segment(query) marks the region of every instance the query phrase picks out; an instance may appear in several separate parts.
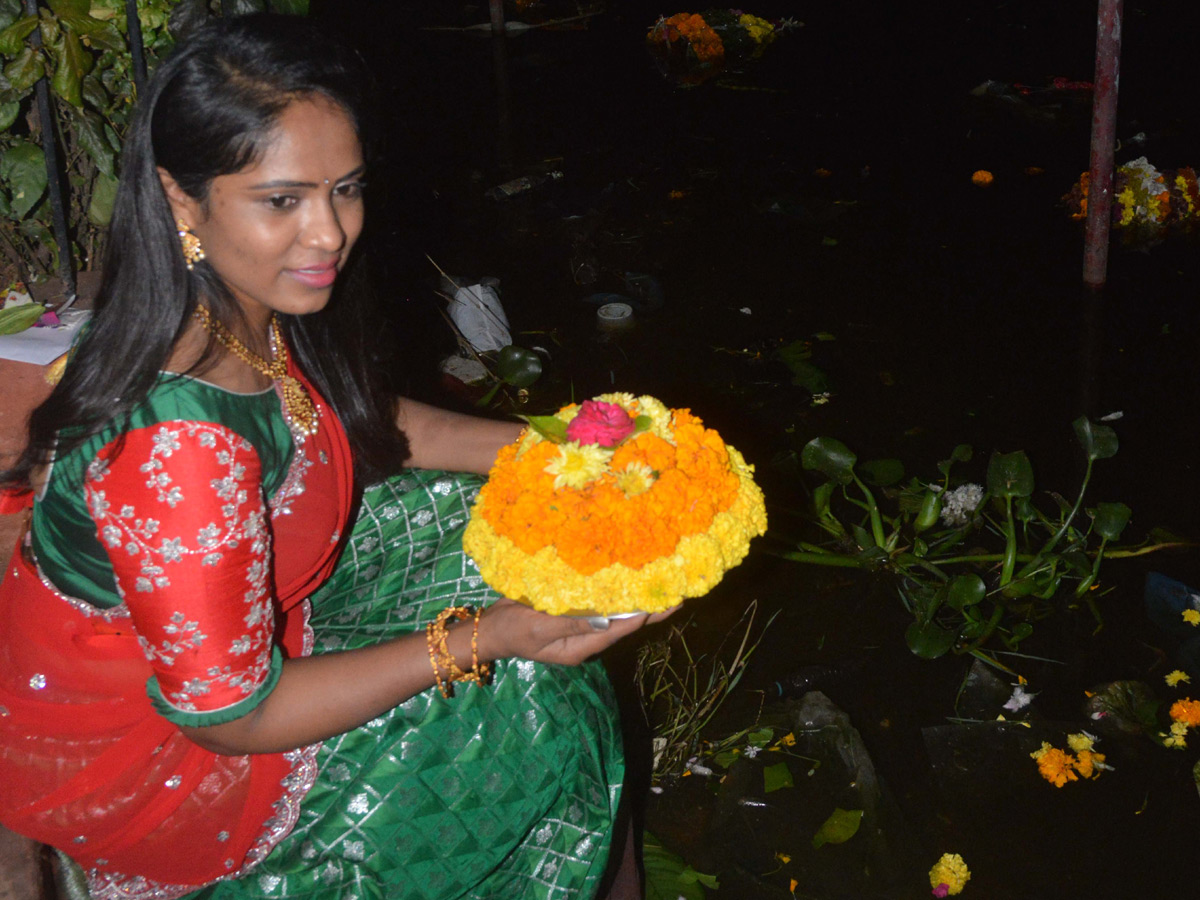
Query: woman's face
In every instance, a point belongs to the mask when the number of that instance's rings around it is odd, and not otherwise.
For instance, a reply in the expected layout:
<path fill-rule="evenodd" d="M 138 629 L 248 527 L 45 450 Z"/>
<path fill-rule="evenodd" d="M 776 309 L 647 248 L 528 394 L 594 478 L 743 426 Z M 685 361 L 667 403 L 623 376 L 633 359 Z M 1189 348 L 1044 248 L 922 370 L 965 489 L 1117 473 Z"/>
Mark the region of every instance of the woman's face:
<path fill-rule="evenodd" d="M 198 202 L 180 192 L 167 177 L 163 179 L 176 216 L 184 220 L 200 240 L 209 263 L 231 291 L 252 323 L 265 322 L 272 311 L 288 314 L 305 314 L 321 310 L 330 298 L 333 284 L 361 231 L 363 220 L 363 152 L 352 122 L 342 108 L 321 96 L 294 101 L 282 112 L 259 160 L 237 173 L 214 178 L 206 201 Z"/>

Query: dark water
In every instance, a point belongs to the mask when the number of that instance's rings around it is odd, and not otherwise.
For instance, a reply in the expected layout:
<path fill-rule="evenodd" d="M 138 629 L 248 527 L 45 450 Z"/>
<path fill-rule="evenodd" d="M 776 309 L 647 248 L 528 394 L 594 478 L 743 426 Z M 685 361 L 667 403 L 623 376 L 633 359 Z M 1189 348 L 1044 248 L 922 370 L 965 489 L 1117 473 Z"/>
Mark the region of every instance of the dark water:
<path fill-rule="evenodd" d="M 402 334 L 408 387 L 438 397 L 432 363 L 454 345 L 435 311 L 426 253 L 451 274 L 498 276 L 518 343 L 545 348 L 551 359 L 531 407 L 616 389 L 654 393 L 670 405 L 692 407 L 758 464 L 771 503 L 783 507 L 804 502 L 796 476 L 771 464 L 816 435 L 837 436 L 865 457 L 896 456 L 925 478 L 956 443 L 1030 453 L 1040 485 L 1070 494 L 1083 468 L 1069 423 L 1078 415 L 1121 412 L 1119 456 L 1098 464 L 1091 500 L 1122 500 L 1135 509 L 1131 535 L 1161 524 L 1191 536 L 1198 533 L 1196 453 L 1200 431 L 1195 382 L 1200 264 L 1196 240 L 1178 237 L 1144 252 L 1113 248 L 1107 291 L 1098 298 L 1081 290 L 1082 234 L 1058 203 L 1088 163 L 1088 104 L 1019 109 L 975 100 L 968 92 L 986 79 L 1042 86 L 1055 76 L 1091 80 L 1095 3 L 1071 2 L 766 4 L 752 12 L 803 19 L 739 85 L 760 90 L 676 89 L 660 75 L 643 47 L 644 31 L 665 8 L 618 3 L 584 31 L 531 33 L 505 43 L 510 128 L 500 128 L 495 45 L 488 38 L 417 30 L 422 26 L 484 22 L 487 10 L 359 2 L 322 13 L 351 26 L 372 57 L 384 98 L 387 154 L 373 175 L 374 256 Z M 868 660 L 828 693 L 850 715 L 895 797 L 915 850 L 896 864 L 912 878 L 873 886 L 871 896 L 925 896 L 924 871 L 945 849 L 963 853 L 977 875 L 963 896 L 1006 898 L 1121 898 L 1166 890 L 1198 895 L 1188 864 L 1200 849 L 1200 810 L 1189 770 L 1196 756 L 1134 742 L 1105 747 L 1118 768 L 1096 782 L 1056 790 L 1032 774 L 1032 761 L 975 754 L 957 779 L 935 779 L 920 729 L 945 724 L 967 666 L 961 659 L 918 661 L 903 648 L 904 613 L 886 584 L 755 556 L 709 597 L 695 603 L 699 633 L 727 630 L 750 598 L 780 610 L 727 724 L 732 732 L 761 689 L 799 666 Z M 1100 635 L 1086 612 L 1056 616 L 1024 648 L 1062 662 L 1026 666 L 1041 719 L 1079 731 L 1084 691 L 1108 680 L 1140 678 L 1160 690 L 1174 645 L 1142 616 L 1140 580 L 1149 567 L 1200 584 L 1197 556 L 1185 553 L 1109 566 Z M 1193 54 L 1198 21 L 1195 4 L 1127 4 L 1118 136 L 1148 138 L 1119 152 L 1118 162 L 1145 154 L 1160 169 L 1200 165 Z M 650 810 L 699 870 L 723 864 L 721 897 L 787 897 L 787 873 L 765 877 L 752 847 L 789 852 L 779 835 L 731 831 L 722 855 L 702 835 L 709 795 L 690 785 Z M 665 305 L 618 339 L 602 336 L 583 297 L 597 291 L 625 292 L 622 272 L 652 273 L 664 287 Z M 814 362 L 829 375 L 830 402 L 815 406 L 769 353 L 783 342 L 815 339 Z M 549 168 L 565 173 L 553 186 L 497 205 L 482 192 L 512 176 Z M 582 258 L 598 268 L 592 285 L 572 279 Z M 996 175 L 987 191 L 969 182 L 976 168 Z M 848 886 L 811 896 L 857 896 Z"/>

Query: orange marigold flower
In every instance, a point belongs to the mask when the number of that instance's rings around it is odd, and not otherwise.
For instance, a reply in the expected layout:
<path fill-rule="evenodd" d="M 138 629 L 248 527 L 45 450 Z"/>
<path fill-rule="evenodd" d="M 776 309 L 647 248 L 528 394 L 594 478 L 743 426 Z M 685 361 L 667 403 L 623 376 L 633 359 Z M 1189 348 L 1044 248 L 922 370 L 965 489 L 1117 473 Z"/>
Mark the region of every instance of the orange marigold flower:
<path fill-rule="evenodd" d="M 971 175 L 971 182 L 980 187 L 988 187 L 993 183 L 994 177 L 992 173 L 986 170 L 977 170 Z"/>
<path fill-rule="evenodd" d="M 1047 742 L 1043 742 L 1041 749 L 1030 754 L 1037 761 L 1040 774 L 1048 781 L 1060 788 L 1069 781 L 1077 781 L 1078 777 L 1073 769 L 1077 760 L 1073 755 L 1052 746 Z"/>
<path fill-rule="evenodd" d="M 1183 723 L 1190 727 L 1200 726 L 1200 701 L 1185 698 L 1177 701 L 1170 707 L 1170 716 L 1174 721 Z"/>

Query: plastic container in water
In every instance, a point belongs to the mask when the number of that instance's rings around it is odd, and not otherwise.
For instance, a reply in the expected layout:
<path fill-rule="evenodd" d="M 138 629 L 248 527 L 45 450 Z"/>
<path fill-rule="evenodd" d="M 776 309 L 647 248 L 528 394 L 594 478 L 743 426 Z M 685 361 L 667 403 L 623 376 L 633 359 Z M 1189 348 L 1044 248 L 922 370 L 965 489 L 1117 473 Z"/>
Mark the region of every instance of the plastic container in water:
<path fill-rule="evenodd" d="M 634 321 L 632 306 L 626 303 L 618 302 L 612 302 L 600 306 L 597 311 L 597 324 L 603 331 L 620 331 L 632 327 Z"/>

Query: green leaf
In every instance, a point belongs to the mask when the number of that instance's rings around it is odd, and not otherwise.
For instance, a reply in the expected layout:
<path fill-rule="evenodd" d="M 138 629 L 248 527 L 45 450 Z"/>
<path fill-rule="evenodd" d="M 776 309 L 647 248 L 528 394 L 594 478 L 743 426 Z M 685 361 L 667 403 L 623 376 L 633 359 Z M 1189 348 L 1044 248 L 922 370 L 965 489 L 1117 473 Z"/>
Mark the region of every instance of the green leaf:
<path fill-rule="evenodd" d="M 557 444 L 566 443 L 566 433 L 567 424 L 555 416 L 527 416 L 523 418 L 536 433 L 545 439 Z"/>
<path fill-rule="evenodd" d="M 1128 523 L 1131 516 L 1131 509 L 1124 503 L 1112 503 L 1100 502 L 1094 513 L 1094 529 L 1102 537 L 1110 541 L 1119 540 L 1122 532 Z"/>
<path fill-rule="evenodd" d="M 983 600 L 986 594 L 986 585 L 978 575 L 972 574 L 962 574 L 953 578 L 947 587 L 945 604 L 954 609 L 960 610 L 965 607 L 977 604 Z"/>
<path fill-rule="evenodd" d="M 89 220 L 94 224 L 101 227 L 105 227 L 111 222 L 119 179 L 99 172 L 93 184 L 91 200 L 87 212 Z"/>
<path fill-rule="evenodd" d="M 1031 636 L 1034 630 L 1034 626 L 1030 623 L 1026 622 L 1020 622 L 1012 627 L 1011 634 L 1009 639 L 1010 643 L 1015 644 Z"/>
<path fill-rule="evenodd" d="M 34 85 L 45 73 L 45 66 L 42 54 L 31 47 L 26 46 L 5 66 L 3 71 L 4 77 L 9 81 L 12 90 L 18 94 L 22 94 L 31 89 Z"/>
<path fill-rule="evenodd" d="M 904 465 L 899 459 L 881 459 L 862 462 L 858 469 L 864 481 L 873 485 L 884 487 L 896 484 L 904 478 Z"/>
<path fill-rule="evenodd" d="M 635 434 L 640 434 L 646 432 L 652 427 L 653 419 L 647 415 L 639 415 L 634 420 Z"/>
<path fill-rule="evenodd" d="M 803 387 L 812 393 L 822 393 L 828 389 L 827 377 L 823 371 L 809 361 L 812 355 L 810 344 L 804 341 L 795 341 L 778 349 L 775 354 L 791 371 L 793 384 Z"/>
<path fill-rule="evenodd" d="M 936 466 L 943 475 L 948 477 L 949 472 L 954 463 L 959 462 L 969 462 L 974 454 L 971 446 L 966 444 L 960 444 L 955 447 L 952 452 L 950 458 L 939 462 Z"/>
<path fill-rule="evenodd" d="M 528 387 L 537 381 L 543 371 L 540 358 L 534 352 L 511 345 L 501 349 L 497 355 L 496 370 L 498 375 L 506 383 L 518 388 Z"/>
<path fill-rule="evenodd" d="M 643 858 L 646 900 L 704 900 L 705 892 L 697 880 L 689 882 L 683 880 L 683 873 L 689 868 L 681 858 L 667 850 L 661 844 L 651 833 L 644 834 Z"/>
<path fill-rule="evenodd" d="M 679 876 L 680 881 L 685 884 L 693 884 L 698 882 L 708 888 L 715 890 L 719 888 L 719 882 L 716 876 L 699 872 L 689 865 L 685 867 Z"/>
<path fill-rule="evenodd" d="M 1034 479 L 1031 463 L 1023 450 L 1005 454 L 994 452 L 989 462 L 987 473 L 987 485 L 988 493 L 996 497 L 1006 498 L 1031 496 L 1034 488 Z"/>
<path fill-rule="evenodd" d="M 763 769 L 764 793 L 770 793 L 780 789 L 793 787 L 794 783 L 790 770 L 785 761 L 767 766 Z"/>
<path fill-rule="evenodd" d="M 91 6 L 91 0 L 47 0 L 47 4 L 55 15 L 61 17 L 72 15 L 79 16 L 88 16 Z"/>
<path fill-rule="evenodd" d="M 116 153 L 112 147 L 105 132 L 103 118 L 90 110 L 75 116 L 73 122 L 79 142 L 100 172 L 109 177 L 116 177 Z"/>
<path fill-rule="evenodd" d="M 73 13 L 64 13 L 59 16 L 61 22 L 71 31 L 78 35 L 90 35 L 108 29 L 108 23 L 94 18 L 87 14 L 81 15 Z"/>
<path fill-rule="evenodd" d="M 830 504 L 832 495 L 837 487 L 837 482 L 833 481 L 828 481 L 823 483 L 814 490 L 813 495 L 813 506 L 815 514 L 819 517 L 825 517 L 830 511 Z"/>
<path fill-rule="evenodd" d="M 37 203 L 46 189 L 47 179 L 44 154 L 40 147 L 31 142 L 21 141 L 10 147 L 0 160 L 0 180 L 7 184 L 11 192 L 13 214 L 22 220 Z"/>
<path fill-rule="evenodd" d="M 863 810 L 847 810 L 836 808 L 833 812 L 817 831 L 812 840 L 812 846 L 817 849 L 827 843 L 838 844 L 846 842 L 856 834 L 859 829 L 863 815 Z"/>
<path fill-rule="evenodd" d="M 0 103 L 0 132 L 7 131 L 16 120 L 20 110 L 20 103 L 15 101 L 7 103 Z"/>
<path fill-rule="evenodd" d="M 0 31 L 0 54 L 7 56 L 15 56 L 20 52 L 26 39 L 38 25 L 38 16 L 26 16 L 18 19 L 2 31 Z"/>
<path fill-rule="evenodd" d="M 0 310 L 0 335 L 7 335 L 19 333 L 33 326 L 45 311 L 45 307 L 35 303 L 31 303 Z"/>
<path fill-rule="evenodd" d="M 875 550 L 879 549 L 873 535 L 864 528 L 858 525 L 852 525 L 852 531 L 856 544 L 865 551 Z"/>
<path fill-rule="evenodd" d="M 86 51 L 75 34 L 64 33 L 56 48 L 57 64 L 51 80 L 51 86 L 55 93 L 75 108 L 82 108 L 81 82 L 84 76 L 89 72 L 93 62 L 91 54 Z"/>
<path fill-rule="evenodd" d="M 842 484 L 849 484 L 853 479 L 853 468 L 858 458 L 842 443 L 833 438 L 819 437 L 808 442 L 803 448 L 801 457 L 802 467 L 806 470 L 820 472 L 830 479 Z"/>
<path fill-rule="evenodd" d="M 924 659 L 932 659 L 942 656 L 951 649 L 955 637 L 954 633 L 940 626 L 934 622 L 913 622 L 906 630 L 905 635 L 906 641 L 912 653 Z"/>
<path fill-rule="evenodd" d="M 774 731 L 770 726 L 746 733 L 747 745 L 762 748 L 768 745 L 771 741 L 774 735 Z"/>
<path fill-rule="evenodd" d="M 1105 459 L 1114 456 L 1118 451 L 1118 440 L 1115 432 L 1111 427 L 1092 423 L 1087 417 L 1081 417 L 1072 423 L 1077 437 L 1089 460 Z"/>
<path fill-rule="evenodd" d="M 23 6 L 20 0 L 0 0 L 0 29 L 6 28 L 22 15 L 23 11 Z"/>

